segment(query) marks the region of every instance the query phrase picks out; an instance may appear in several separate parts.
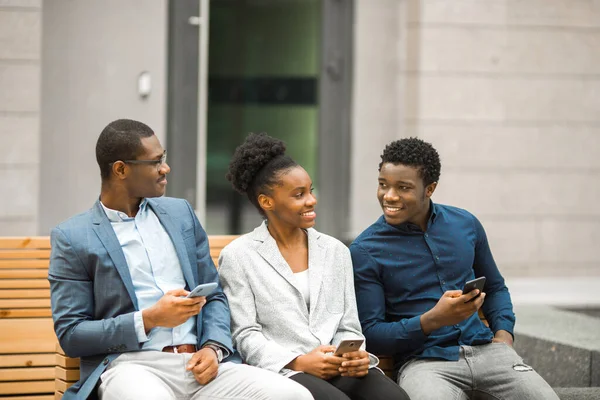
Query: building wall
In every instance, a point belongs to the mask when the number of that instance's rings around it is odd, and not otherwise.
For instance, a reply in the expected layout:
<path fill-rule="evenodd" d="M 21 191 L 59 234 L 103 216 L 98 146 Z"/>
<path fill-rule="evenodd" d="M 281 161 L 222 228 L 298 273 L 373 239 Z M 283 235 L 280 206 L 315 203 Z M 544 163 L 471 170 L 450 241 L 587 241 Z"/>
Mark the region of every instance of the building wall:
<path fill-rule="evenodd" d="M 167 50 L 167 0 L 105 0 L 101 1 L 49 0 L 44 2 L 43 29 L 41 140 L 40 200 L 38 230 L 40 234 L 47 235 L 53 226 L 74 214 L 88 209 L 98 197 L 100 190 L 100 174 L 95 158 L 95 144 L 101 131 L 110 121 L 120 118 L 136 119 L 148 123 L 165 147 Z M 152 90 L 148 97 L 141 97 L 138 92 L 138 76 L 145 71 L 151 74 Z"/>
<path fill-rule="evenodd" d="M 479 217 L 486 228 L 493 252 L 504 274 L 508 276 L 535 276 L 600 275 L 600 256 L 593 251 L 600 238 L 600 213 L 593 203 L 600 195 L 600 85 L 600 0 L 507 0 L 489 1 L 467 0 L 386 1 L 376 2 L 357 0 L 354 120 L 353 177 L 352 202 L 353 233 L 358 233 L 380 214 L 375 198 L 376 168 L 384 141 L 414 135 L 434 144 L 442 157 L 442 176 L 433 200 L 468 209 Z"/>
<path fill-rule="evenodd" d="M 0 179 L 2 183 L 0 191 L 0 236 L 15 235 L 30 235 L 36 233 L 38 198 L 40 78 L 41 0 L 0 0 Z"/>

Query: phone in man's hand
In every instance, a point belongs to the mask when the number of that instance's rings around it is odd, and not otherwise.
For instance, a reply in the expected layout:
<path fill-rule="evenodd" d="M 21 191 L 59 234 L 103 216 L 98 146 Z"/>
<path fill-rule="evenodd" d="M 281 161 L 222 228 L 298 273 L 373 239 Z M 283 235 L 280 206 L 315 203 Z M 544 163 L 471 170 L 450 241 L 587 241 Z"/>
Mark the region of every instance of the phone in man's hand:
<path fill-rule="evenodd" d="M 216 282 L 208 282 L 210 283 L 201 284 L 199 285 L 190 292 L 186 297 L 189 298 L 197 297 L 202 296 L 207 296 L 214 292 L 218 285 Z"/>
<path fill-rule="evenodd" d="M 483 276 L 472 280 L 471 280 L 465 283 L 463 290 L 463 294 L 466 294 L 476 289 L 478 289 L 480 293 L 476 296 L 470 300 L 468 302 L 472 301 L 478 297 L 479 297 L 481 293 L 483 290 L 486 280 L 487 279 Z"/>

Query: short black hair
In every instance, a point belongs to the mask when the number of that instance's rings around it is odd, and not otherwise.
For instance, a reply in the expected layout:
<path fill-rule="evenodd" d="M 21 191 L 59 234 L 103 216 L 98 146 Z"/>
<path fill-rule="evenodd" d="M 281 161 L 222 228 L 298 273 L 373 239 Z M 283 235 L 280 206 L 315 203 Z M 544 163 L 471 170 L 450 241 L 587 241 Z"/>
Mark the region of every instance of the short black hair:
<path fill-rule="evenodd" d="M 441 169 L 441 164 L 439 154 L 431 144 L 417 138 L 412 137 L 394 141 L 386 146 L 381 157 L 381 162 L 378 167 L 379 171 L 384 163 L 391 163 L 395 165 L 405 165 L 417 168 L 425 186 L 439 181 Z"/>
<path fill-rule="evenodd" d="M 280 184 L 279 177 L 281 173 L 299 165 L 294 160 L 285 154 L 286 146 L 284 142 L 263 133 L 250 133 L 243 144 L 237 147 L 231 160 L 226 178 L 231 182 L 234 189 L 240 193 L 246 194 L 250 201 L 262 215 L 267 216 L 258 203 L 258 195 L 263 194 L 270 194 L 274 186 Z"/>
<path fill-rule="evenodd" d="M 120 160 L 133 160 L 137 158 L 142 151 L 141 139 L 154 135 L 154 131 L 150 127 L 143 123 L 138 121 L 127 119 L 119 119 L 110 123 L 104 128 L 99 137 L 96 144 L 96 158 L 100 169 L 102 181 L 110 178 L 111 164 Z"/>

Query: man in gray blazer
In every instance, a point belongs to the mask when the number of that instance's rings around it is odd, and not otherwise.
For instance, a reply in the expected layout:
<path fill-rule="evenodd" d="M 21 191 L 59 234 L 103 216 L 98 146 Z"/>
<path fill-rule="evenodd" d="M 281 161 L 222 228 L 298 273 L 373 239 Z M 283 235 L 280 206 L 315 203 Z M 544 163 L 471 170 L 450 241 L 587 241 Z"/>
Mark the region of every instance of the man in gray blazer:
<path fill-rule="evenodd" d="M 163 197 L 170 169 L 166 162 L 166 152 L 150 128 L 143 123 L 131 120 L 118 120 L 109 124 L 101 133 L 96 146 L 96 155 L 102 178 L 101 196 L 91 209 L 70 219 L 53 229 L 51 236 L 52 250 L 49 270 L 52 310 L 56 333 L 62 347 L 70 357 L 81 357 L 79 382 L 68 390 L 63 399 L 96 397 L 96 393 L 103 399 L 235 398 L 244 399 L 311 399 L 309 391 L 294 382 L 267 371 L 239 364 L 240 358 L 233 348 L 230 333 L 230 315 L 227 300 L 220 286 L 207 297 L 185 298 L 189 291 L 201 283 L 220 282 L 210 255 L 207 236 L 186 200 Z"/>

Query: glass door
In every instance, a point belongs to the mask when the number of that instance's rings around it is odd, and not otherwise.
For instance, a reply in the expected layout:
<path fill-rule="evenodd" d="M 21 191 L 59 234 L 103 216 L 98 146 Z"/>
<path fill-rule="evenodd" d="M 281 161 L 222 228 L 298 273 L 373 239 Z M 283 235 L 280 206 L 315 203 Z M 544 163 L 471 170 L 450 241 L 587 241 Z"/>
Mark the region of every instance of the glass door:
<path fill-rule="evenodd" d="M 318 188 L 318 153 L 317 149 L 319 121 L 318 89 L 321 47 L 321 0 L 211 0 L 210 5 L 208 64 L 208 90 L 206 136 L 206 230 L 212 234 L 236 234 L 248 232 L 260 223 L 261 217 L 246 198 L 234 191 L 225 177 L 230 159 L 236 147 L 241 144 L 249 132 L 265 132 L 286 142 L 288 146 L 288 154 L 306 169 Z"/>

